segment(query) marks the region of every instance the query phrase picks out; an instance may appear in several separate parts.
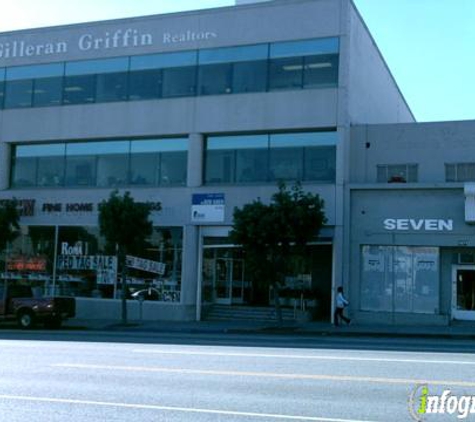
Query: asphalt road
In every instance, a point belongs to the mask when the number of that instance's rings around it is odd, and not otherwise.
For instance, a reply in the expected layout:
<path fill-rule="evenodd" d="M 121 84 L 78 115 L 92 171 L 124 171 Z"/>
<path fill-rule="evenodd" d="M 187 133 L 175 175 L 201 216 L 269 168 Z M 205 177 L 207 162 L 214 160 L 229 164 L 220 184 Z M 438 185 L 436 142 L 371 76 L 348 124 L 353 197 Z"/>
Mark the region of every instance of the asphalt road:
<path fill-rule="evenodd" d="M 308 421 L 347 422 L 352 421 L 411 421 L 408 399 L 418 384 L 427 384 L 432 395 L 450 389 L 453 395 L 475 395 L 475 345 L 473 341 L 440 341 L 393 339 L 342 339 L 287 336 L 227 335 L 217 334 L 76 333 L 21 332 L 12 330 L 0 332 L 0 420 L 11 421 L 86 422 L 93 421 Z M 425 420 L 459 420 L 455 414 L 445 416 L 425 415 Z"/>

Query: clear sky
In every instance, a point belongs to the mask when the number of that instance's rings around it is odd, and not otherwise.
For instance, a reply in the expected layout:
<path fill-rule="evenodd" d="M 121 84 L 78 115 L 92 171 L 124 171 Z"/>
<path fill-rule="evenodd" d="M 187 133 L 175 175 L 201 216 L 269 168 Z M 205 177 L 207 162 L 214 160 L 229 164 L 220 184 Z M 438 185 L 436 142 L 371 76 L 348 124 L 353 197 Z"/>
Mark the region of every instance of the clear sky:
<path fill-rule="evenodd" d="M 354 0 L 382 53 L 400 88 L 418 121 L 431 121 L 475 119 L 475 0 Z M 0 32 L 21 29 L 118 18 L 233 5 L 235 0 L 0 0 Z"/>

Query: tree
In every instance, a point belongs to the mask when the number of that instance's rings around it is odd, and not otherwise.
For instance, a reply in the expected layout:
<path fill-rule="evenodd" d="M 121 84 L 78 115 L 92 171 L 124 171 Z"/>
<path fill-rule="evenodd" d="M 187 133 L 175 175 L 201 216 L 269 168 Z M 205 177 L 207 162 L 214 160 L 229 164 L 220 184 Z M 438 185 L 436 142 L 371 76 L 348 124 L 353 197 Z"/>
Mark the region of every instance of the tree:
<path fill-rule="evenodd" d="M 11 242 L 18 236 L 19 224 L 20 215 L 17 206 L 17 200 L 2 200 L 0 203 L 0 252 L 6 249 L 7 245 Z"/>
<path fill-rule="evenodd" d="M 273 287 L 277 318 L 280 325 L 282 321 L 278 291 L 287 270 L 290 256 L 303 254 L 306 245 L 311 241 L 316 239 L 322 226 L 327 222 L 323 211 L 324 202 L 318 195 L 303 191 L 301 186 L 298 182 L 289 189 L 283 182 L 278 185 L 278 192 L 272 196 L 270 204 L 264 204 L 259 199 L 234 210 L 234 223 L 230 236 L 233 242 L 242 246 L 246 262 L 246 266 L 250 273 L 253 286 L 253 290 L 264 292 L 268 290 L 269 286 Z"/>
<path fill-rule="evenodd" d="M 122 323 L 127 324 L 127 314 L 126 259 L 126 254 L 137 254 L 147 246 L 147 239 L 152 233 L 153 229 L 153 225 L 149 218 L 151 210 L 149 204 L 137 202 L 131 197 L 129 192 L 125 192 L 123 196 L 119 195 L 118 191 L 113 191 L 107 201 L 105 200 L 99 204 L 99 223 L 100 233 L 106 238 L 106 250 L 110 253 L 117 253 L 119 258 L 119 266 L 122 276 L 122 283 L 121 287 L 122 295 Z"/>

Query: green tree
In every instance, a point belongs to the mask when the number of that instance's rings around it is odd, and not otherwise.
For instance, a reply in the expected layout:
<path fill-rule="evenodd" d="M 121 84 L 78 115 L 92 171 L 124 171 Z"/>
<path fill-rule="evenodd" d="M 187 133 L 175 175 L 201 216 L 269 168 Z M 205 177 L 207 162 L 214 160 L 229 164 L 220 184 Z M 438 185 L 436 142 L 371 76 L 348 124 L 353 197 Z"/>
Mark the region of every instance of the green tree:
<path fill-rule="evenodd" d="M 254 294 L 264 293 L 268 290 L 269 286 L 273 287 L 278 324 L 282 324 L 279 296 L 279 287 L 283 282 L 292 255 L 298 256 L 303 254 L 306 245 L 317 238 L 321 228 L 327 221 L 323 211 L 324 202 L 318 195 L 303 191 L 299 182 L 288 188 L 284 183 L 280 183 L 277 192 L 273 195 L 269 204 L 264 204 L 259 199 L 234 210 L 234 223 L 230 236 L 233 242 L 242 246 L 247 267 L 252 281 Z"/>
<path fill-rule="evenodd" d="M 0 203 L 0 252 L 4 251 L 9 243 L 10 243 L 18 236 L 19 232 L 19 221 L 20 217 L 19 212 L 17 206 L 17 201 L 13 199 L 14 200 L 2 200 Z"/>
<path fill-rule="evenodd" d="M 117 191 L 113 191 L 108 199 L 101 202 L 99 206 L 99 226 L 101 235 L 103 235 L 106 241 L 106 250 L 110 253 L 117 253 L 119 264 L 122 276 L 122 323 L 127 324 L 127 293 L 126 278 L 127 274 L 126 259 L 126 254 L 136 254 L 145 249 L 147 243 L 147 239 L 152 233 L 153 229 L 153 225 L 149 218 L 151 210 L 149 204 L 137 202 L 131 197 L 128 191 L 122 197 Z"/>

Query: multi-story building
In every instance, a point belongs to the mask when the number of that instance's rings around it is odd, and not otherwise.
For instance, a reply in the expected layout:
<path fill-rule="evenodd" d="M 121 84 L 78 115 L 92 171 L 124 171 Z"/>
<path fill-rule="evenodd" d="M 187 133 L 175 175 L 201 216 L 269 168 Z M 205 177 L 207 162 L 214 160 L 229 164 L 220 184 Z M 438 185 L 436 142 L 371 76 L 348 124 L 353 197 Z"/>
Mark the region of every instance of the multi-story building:
<path fill-rule="evenodd" d="M 359 299 L 358 265 L 348 265 L 357 254 L 350 239 L 354 215 L 350 215 L 350 196 L 361 202 L 359 190 L 346 190 L 354 161 L 350 155 L 356 147 L 350 140 L 352 124 L 410 123 L 415 120 L 352 0 L 279 0 L 206 10 L 12 32 L 0 34 L 0 199 L 17 198 L 22 206 L 22 234 L 8 249 L 2 278 L 29 279 L 45 290 L 75 295 L 78 299 L 78 316 L 101 318 L 120 314 L 114 260 L 106 257 L 98 227 L 98 204 L 109 197 L 111 190 L 130 191 L 135 200 L 161 204 L 162 210 L 151 212 L 155 229 L 149 246 L 140 257 L 165 264 L 165 272 L 130 271 L 130 289 L 153 285 L 159 300 L 145 303 L 143 318 L 199 320 L 203 303 L 241 304 L 250 301 L 251 289 L 239 248 L 228 240 L 234 209 L 258 198 L 268 202 L 279 180 L 301 182 L 304 188 L 324 198 L 327 224 L 309 248 L 308 260 L 287 277 L 289 285 L 303 285 L 316 293 L 322 318 L 329 320 L 334 286 L 356 284 L 349 292 Z M 412 160 L 405 159 L 406 171 L 410 173 Z M 366 172 L 359 162 L 353 173 Z M 381 159 L 381 166 L 392 162 Z"/>

